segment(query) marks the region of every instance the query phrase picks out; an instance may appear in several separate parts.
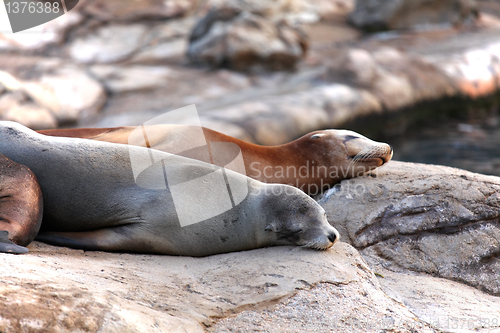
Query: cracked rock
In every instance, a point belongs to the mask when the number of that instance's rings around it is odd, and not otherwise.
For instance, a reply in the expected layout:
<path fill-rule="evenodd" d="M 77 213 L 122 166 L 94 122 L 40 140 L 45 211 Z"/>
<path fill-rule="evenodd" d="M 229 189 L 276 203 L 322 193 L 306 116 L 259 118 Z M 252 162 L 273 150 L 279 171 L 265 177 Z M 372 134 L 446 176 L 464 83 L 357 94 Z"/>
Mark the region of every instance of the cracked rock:
<path fill-rule="evenodd" d="M 498 204 L 498 196 L 500 192 L 500 178 L 472 173 L 448 167 L 398 162 L 393 161 L 375 171 L 376 177 L 363 177 L 343 181 L 330 190 L 320 199 L 320 203 L 327 211 L 330 223 L 338 229 L 344 241 L 348 241 L 360 250 L 362 254 L 372 262 L 383 262 L 385 267 L 402 268 L 434 275 L 462 282 L 494 295 L 500 295 L 500 208 Z"/>

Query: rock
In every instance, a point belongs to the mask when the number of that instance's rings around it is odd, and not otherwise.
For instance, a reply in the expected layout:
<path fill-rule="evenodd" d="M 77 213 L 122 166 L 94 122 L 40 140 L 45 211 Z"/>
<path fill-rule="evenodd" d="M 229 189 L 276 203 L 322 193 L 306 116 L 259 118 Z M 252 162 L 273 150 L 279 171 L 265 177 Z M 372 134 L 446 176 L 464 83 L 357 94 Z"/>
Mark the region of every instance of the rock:
<path fill-rule="evenodd" d="M 325 101 L 324 108 L 328 112 L 330 121 L 328 127 L 335 128 L 343 126 L 346 122 L 355 120 L 357 118 L 372 114 L 382 113 L 382 105 L 375 95 L 363 90 L 354 89 L 348 86 L 340 84 L 332 84 L 326 86 L 314 89 L 320 93 L 321 99 Z"/>
<path fill-rule="evenodd" d="M 275 22 L 287 20 L 290 23 L 314 23 L 319 21 L 320 17 L 317 11 L 306 1 L 299 0 L 279 1 L 251 0 L 212 0 L 207 4 L 213 8 L 231 8 L 240 11 L 245 11 L 265 17 Z"/>
<path fill-rule="evenodd" d="M 122 93 L 130 91 L 145 90 L 152 89 L 167 85 L 169 80 L 178 79 L 179 75 L 173 70 L 167 67 L 151 66 L 122 66 L 100 65 L 95 65 L 90 68 L 90 72 L 103 83 L 107 90 L 113 93 Z"/>
<path fill-rule="evenodd" d="M 177 38 L 172 40 L 161 42 L 157 44 L 145 47 L 133 57 L 130 61 L 134 63 L 158 63 L 167 62 L 173 59 L 175 60 L 182 59 L 186 52 L 188 47 L 188 42 L 186 38 Z"/>
<path fill-rule="evenodd" d="M 191 32 L 199 19 L 195 16 L 188 16 L 180 18 L 168 20 L 155 25 L 150 28 L 148 32 L 148 39 L 150 39 L 150 45 L 157 44 L 162 41 L 166 41 L 171 40 L 177 38 L 188 38 Z"/>
<path fill-rule="evenodd" d="M 83 9 L 86 13 L 100 20 L 107 21 L 136 21 L 146 19 L 165 19 L 184 15 L 195 7 L 197 1 L 193 0 L 143 0 L 139 1 L 133 0 L 94 0 Z"/>
<path fill-rule="evenodd" d="M 106 93 L 101 84 L 92 78 L 83 71 L 76 67 L 66 66 L 58 69 L 51 74 L 44 75 L 35 81 L 31 81 L 23 82 L 22 87 L 31 98 L 38 104 L 52 111 L 60 124 L 75 122 L 84 117 L 97 113 L 103 106 L 106 101 Z"/>
<path fill-rule="evenodd" d="M 477 3 L 473 0 L 437 0 L 433 1 L 421 0 L 357 0 L 355 8 L 349 18 L 351 23 L 362 29 L 370 31 L 402 29 L 412 29 L 428 25 L 435 25 L 450 24 L 457 25 L 474 20 L 478 17 Z"/>
<path fill-rule="evenodd" d="M 414 95 L 413 88 L 406 76 L 393 74 L 392 72 L 385 69 L 377 62 L 376 58 L 367 51 L 362 49 L 350 49 L 340 56 L 330 68 L 329 76 L 334 80 L 343 81 L 353 86 L 370 90 L 378 98 L 386 110 L 396 110 L 412 104 L 416 99 Z M 380 50 L 376 55 L 381 61 L 390 63 L 391 61 L 402 62 L 404 57 L 395 49 Z"/>
<path fill-rule="evenodd" d="M 6 112 L 17 105 L 24 103 L 28 98 L 24 92 L 20 90 L 16 90 L 16 91 L 2 95 L 0 97 L 0 115 L 4 114 Z"/>
<path fill-rule="evenodd" d="M 452 61 L 441 59 L 433 59 L 437 66 L 441 67 L 454 83 L 457 91 L 463 95 L 474 99 L 493 94 L 497 91 L 500 78 L 500 65 L 498 61 L 500 54 L 500 48 L 496 45 L 492 45 L 483 49 L 472 49 L 467 51 L 460 55 L 457 55 Z"/>
<path fill-rule="evenodd" d="M 480 291 L 472 287 L 457 282 L 431 276 L 427 274 L 407 272 L 396 272 L 386 269 L 380 264 L 374 264 L 373 268 L 384 291 L 392 298 L 406 305 L 421 320 L 431 325 L 436 329 L 447 332 L 491 332 L 500 328 L 500 305 L 499 298 Z"/>
<path fill-rule="evenodd" d="M 339 231 L 343 239 L 358 248 L 364 256 L 373 261 L 383 262 L 384 266 L 393 269 L 400 267 L 462 282 L 480 289 L 494 295 L 500 295 L 500 267 L 499 263 L 500 231 L 500 178 L 472 173 L 447 167 L 397 162 L 392 162 L 365 177 L 343 181 L 330 190 L 321 198 L 320 203 L 328 213 L 329 220 Z"/>
<path fill-rule="evenodd" d="M 329 67 L 329 78 L 335 80 L 343 81 L 351 85 L 358 86 L 364 88 L 371 88 L 374 84 L 380 74 L 381 68 L 369 51 L 362 49 L 349 49 L 339 56 L 334 61 Z"/>
<path fill-rule="evenodd" d="M 25 126 L 35 130 L 47 129 L 56 128 L 58 124 L 56 119 L 52 113 L 46 109 L 36 105 L 28 103 L 29 104 L 15 104 L 9 107 L 9 109 L 1 113 L 0 116 L 2 120 L 13 121 L 20 123 Z M 1 106 L 0 107 L 1 112 Z"/>
<path fill-rule="evenodd" d="M 195 27 L 191 35 L 187 56 L 193 63 L 206 64 L 216 67 L 224 66 L 243 71 L 261 68 L 272 70 L 278 70 L 293 69 L 298 61 L 305 55 L 307 42 L 305 36 L 298 30 L 283 23 L 277 25 L 261 16 L 227 8 L 220 10 L 214 10 L 208 13 Z"/>
<path fill-rule="evenodd" d="M 230 136 L 235 137 L 248 142 L 252 142 L 253 138 L 246 130 L 239 126 L 231 123 L 227 122 L 218 121 L 207 116 L 203 117 L 204 116 L 200 117 L 202 127 L 206 127 L 225 134 Z"/>
<path fill-rule="evenodd" d="M 123 25 L 113 24 L 99 28 L 93 33 L 81 37 L 73 41 L 69 47 L 69 52 L 72 58 L 79 62 L 86 63 L 110 63 L 115 62 L 129 58 L 136 51 L 146 44 L 145 39 L 148 28 L 144 25 L 140 24 Z"/>
<path fill-rule="evenodd" d="M 401 303 L 395 302 L 384 293 L 378 290 L 374 290 L 373 285 L 367 281 L 343 285 L 334 285 L 326 283 L 321 283 L 308 290 L 299 290 L 295 295 L 270 309 L 260 310 L 247 310 L 235 316 L 220 321 L 209 330 L 212 332 L 350 332 L 437 332 L 430 325 L 418 319 Z"/>
<path fill-rule="evenodd" d="M 380 98 L 380 99 L 386 110 L 398 110 L 412 104 L 416 101 L 412 86 L 407 78 L 400 76 L 391 74 L 387 72 L 380 72 L 378 78 L 373 87 L 373 93 Z"/>
<path fill-rule="evenodd" d="M 312 7 L 314 11 L 318 13 L 322 20 L 326 20 L 338 17 L 345 17 L 354 10 L 355 4 L 355 0 L 315 0 L 313 1 L 306 1 L 308 5 Z"/>
<path fill-rule="evenodd" d="M 193 16 L 162 22 L 149 28 L 144 39 L 147 43 L 128 61 L 134 63 L 158 63 L 174 61 L 181 62 L 186 54 L 188 43 L 188 39 L 189 35 L 197 21 L 195 16 Z"/>
<path fill-rule="evenodd" d="M 54 44 L 61 44 L 64 40 L 68 31 L 72 28 L 80 24 L 83 20 L 83 16 L 78 11 L 71 11 L 53 20 L 24 32 L 0 34 L 0 50 L 15 50 L 19 51 L 34 50 L 39 51 L 48 46 Z"/>
<path fill-rule="evenodd" d="M 402 96 L 406 95 L 406 102 L 410 104 L 414 102 L 430 100 L 434 100 L 445 97 L 456 95 L 458 90 L 456 86 L 455 80 L 445 74 L 443 70 L 424 57 L 413 54 L 401 52 L 394 48 L 390 47 L 383 47 L 374 51 L 372 54 L 377 63 L 384 72 L 405 80 L 400 89 L 404 89 L 408 92 Z"/>
<path fill-rule="evenodd" d="M 382 47 L 372 52 L 362 49 L 350 49 L 343 52 L 340 56 L 329 63 L 327 76 L 329 80 L 346 83 L 354 87 L 369 90 L 386 110 L 392 111 L 399 110 L 420 101 L 436 99 L 445 96 L 452 96 L 458 90 L 452 80 L 445 75 L 437 66 L 417 55 L 403 53 L 391 47 Z"/>
<path fill-rule="evenodd" d="M 305 24 L 315 23 L 323 19 L 329 19 L 333 17 L 345 16 L 354 9 L 354 0 L 296 0 L 276 1 L 254 0 L 208 0 L 207 8 L 234 8 L 246 11 L 263 16 L 275 22 L 282 21 L 286 21 L 290 23 Z"/>
<path fill-rule="evenodd" d="M 391 300 L 381 291 L 378 282 L 356 251 L 346 243 L 338 243 L 329 251 L 317 252 L 297 247 L 278 247 L 198 258 L 93 252 L 54 247 L 35 242 L 29 246 L 31 252 L 22 256 L 6 255 L 0 256 L 0 265 L 5 268 L 1 271 L 0 295 L 5 301 L 0 304 L 0 330 L 8 332 L 5 327 L 32 329 L 39 326 L 51 331 L 95 331 L 118 332 L 129 331 L 152 332 L 203 332 L 217 320 L 249 309 L 271 311 L 273 304 L 284 302 L 284 308 L 279 311 L 291 318 L 303 319 L 304 313 L 291 307 L 290 303 L 299 299 L 303 307 L 319 296 L 321 305 L 327 303 L 324 309 L 334 311 L 330 316 L 340 320 L 331 324 L 359 323 L 359 317 L 374 318 L 393 318 L 401 321 L 398 326 L 407 323 L 424 325 L 402 305 Z M 325 319 L 310 316 L 311 326 L 322 327 Z M 287 302 L 297 291 L 301 294 Z M 338 303 L 349 308 L 331 306 Z M 232 327 L 229 321 L 224 327 Z M 373 301 L 380 306 L 371 306 Z"/>
<path fill-rule="evenodd" d="M 307 133 L 313 128 L 324 128 L 328 122 L 328 115 L 323 109 L 311 107 L 305 108 L 301 106 L 288 105 L 284 104 L 279 108 L 274 109 L 270 112 L 257 118 L 246 120 L 243 126 L 247 132 L 252 133 L 256 141 L 263 145 L 278 145 L 289 141 L 294 133 Z"/>
<path fill-rule="evenodd" d="M 5 71 L 0 70 L 0 84 L 7 90 L 14 91 L 20 89 L 22 85 L 20 81 L 9 73 Z"/>
<path fill-rule="evenodd" d="M 210 117 L 219 121 L 237 124 L 254 137 L 251 141 L 265 145 L 276 145 L 285 143 L 295 139 L 300 136 L 320 128 L 335 128 L 342 125 L 346 122 L 362 116 L 377 112 L 382 112 L 382 107 L 378 99 L 373 95 L 366 91 L 355 89 L 346 85 L 338 84 L 332 84 L 316 87 L 306 90 L 284 94 L 272 94 L 260 97 L 258 102 L 243 102 L 232 106 L 220 108 L 209 113 Z M 275 82 L 274 86 L 280 84 Z"/>

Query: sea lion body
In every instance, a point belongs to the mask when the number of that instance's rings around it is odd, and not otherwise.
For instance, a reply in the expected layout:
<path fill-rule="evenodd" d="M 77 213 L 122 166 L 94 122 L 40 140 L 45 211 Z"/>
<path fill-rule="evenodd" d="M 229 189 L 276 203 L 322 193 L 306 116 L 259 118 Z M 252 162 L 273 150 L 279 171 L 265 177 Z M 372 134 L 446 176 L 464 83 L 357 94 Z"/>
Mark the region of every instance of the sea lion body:
<path fill-rule="evenodd" d="M 24 247 L 34 240 L 38 232 L 42 221 L 43 205 L 42 193 L 36 177 L 30 169 L 23 165 L 17 163 L 0 154 L 0 252 L 25 253 L 29 251 Z"/>
<path fill-rule="evenodd" d="M 267 183 L 280 183 L 294 186 L 309 194 L 317 194 L 323 190 L 327 189 L 343 179 L 359 176 L 384 164 L 392 158 L 392 148 L 387 144 L 373 141 L 355 132 L 344 130 L 325 130 L 312 132 L 292 142 L 277 146 L 262 146 L 246 142 L 206 128 L 202 128 L 205 140 L 209 144 L 216 142 L 229 142 L 237 145 L 241 150 L 245 166 L 245 174 L 249 177 Z M 148 147 L 159 150 L 204 161 L 209 163 L 213 162 L 212 156 L 191 150 L 184 153 L 178 153 L 178 146 L 192 140 L 196 135 L 199 128 L 193 126 L 171 125 L 150 125 L 145 127 Z M 68 137 L 77 137 L 122 144 L 134 144 L 130 139 L 130 135 L 138 127 L 116 127 L 118 128 L 86 129 L 63 129 L 38 131 L 44 135 Z"/>
<path fill-rule="evenodd" d="M 44 212 L 41 232 L 37 239 L 53 244 L 88 250 L 97 250 L 199 256 L 277 245 L 298 245 L 320 249 L 329 248 L 338 238 L 338 232 L 328 223 L 324 210 L 311 198 L 294 188 L 286 185 L 260 183 L 227 169 L 228 180 L 249 185 L 249 194 L 239 205 L 221 214 L 198 223 L 181 227 L 169 187 L 165 190 L 150 189 L 138 186 L 131 165 L 130 154 L 153 154 L 158 161 L 174 157 L 179 160 L 170 171 L 189 178 L 187 173 L 214 168 L 209 164 L 149 149 L 81 139 L 50 137 L 38 134 L 17 123 L 0 122 L 0 152 L 15 161 L 29 167 L 38 178 L 44 197 Z"/>

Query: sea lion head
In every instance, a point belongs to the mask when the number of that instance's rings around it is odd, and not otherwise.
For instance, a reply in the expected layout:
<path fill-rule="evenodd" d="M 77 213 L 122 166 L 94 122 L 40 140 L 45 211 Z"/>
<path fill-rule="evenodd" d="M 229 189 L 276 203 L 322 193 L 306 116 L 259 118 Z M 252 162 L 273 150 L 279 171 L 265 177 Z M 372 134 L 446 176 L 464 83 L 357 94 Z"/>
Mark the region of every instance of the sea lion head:
<path fill-rule="evenodd" d="M 265 217 L 266 221 L 265 231 L 266 237 L 270 239 L 273 244 L 282 245 L 296 245 L 318 250 L 325 250 L 331 247 L 335 242 L 339 240 L 340 236 L 337 230 L 329 224 L 324 209 L 314 200 L 291 186 L 277 184 L 267 185 L 275 187 L 271 193 L 267 194 L 262 204 L 262 211 L 267 212 Z M 283 193 L 277 194 L 276 188 L 279 188 Z"/>
<path fill-rule="evenodd" d="M 331 175 L 337 175 L 336 182 L 346 178 L 357 177 L 390 161 L 393 155 L 393 150 L 391 146 L 385 143 L 378 142 L 371 140 L 360 134 L 349 130 L 323 130 L 313 132 L 301 138 L 308 149 L 315 152 L 314 159 L 323 165 L 329 166 Z M 331 170 L 333 166 L 337 170 Z"/>

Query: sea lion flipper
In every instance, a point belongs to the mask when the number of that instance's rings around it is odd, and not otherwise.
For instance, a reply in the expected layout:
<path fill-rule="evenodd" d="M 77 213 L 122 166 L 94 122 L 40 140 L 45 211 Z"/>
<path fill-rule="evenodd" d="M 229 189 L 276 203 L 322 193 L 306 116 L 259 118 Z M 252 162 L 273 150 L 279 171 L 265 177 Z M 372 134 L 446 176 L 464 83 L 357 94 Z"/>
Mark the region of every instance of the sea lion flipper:
<path fill-rule="evenodd" d="M 23 254 L 29 252 L 28 248 L 21 246 L 18 245 L 9 240 L 8 235 L 10 234 L 6 231 L 0 231 L 0 253 L 1 253 Z"/>

